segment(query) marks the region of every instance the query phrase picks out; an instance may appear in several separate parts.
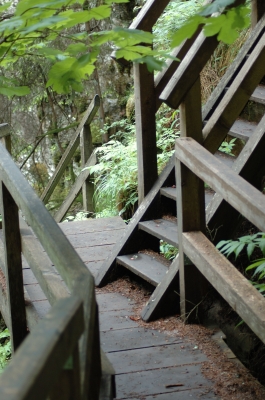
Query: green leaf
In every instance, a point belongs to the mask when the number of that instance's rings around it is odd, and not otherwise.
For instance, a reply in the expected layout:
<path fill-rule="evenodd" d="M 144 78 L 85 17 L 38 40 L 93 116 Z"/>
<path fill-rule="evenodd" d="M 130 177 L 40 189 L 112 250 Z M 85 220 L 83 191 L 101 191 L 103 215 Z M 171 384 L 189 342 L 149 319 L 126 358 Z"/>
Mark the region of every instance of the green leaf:
<path fill-rule="evenodd" d="M 198 15 L 196 15 L 192 17 L 172 36 L 171 47 L 175 47 L 179 46 L 184 40 L 192 37 L 198 28 L 201 23 L 204 23 L 204 18 Z"/>
<path fill-rule="evenodd" d="M 8 2 L 0 6 L 0 13 L 4 11 L 9 8 L 12 3 L 13 2 Z"/>
<path fill-rule="evenodd" d="M 83 43 L 74 43 L 76 44 L 72 44 L 67 47 L 66 52 L 70 54 L 71 55 L 77 55 L 79 53 L 86 52 L 88 49 L 87 45 L 86 45 Z"/>
<path fill-rule="evenodd" d="M 225 23 L 226 19 L 225 15 L 219 15 L 221 16 L 209 18 L 206 23 L 203 29 L 203 31 L 206 37 L 213 36 L 219 33 L 222 28 L 224 23 Z"/>
<path fill-rule="evenodd" d="M 60 16 L 53 16 L 51 17 L 43 19 L 45 20 L 40 20 L 37 22 L 27 27 L 22 29 L 22 32 L 25 33 L 30 33 L 35 31 L 42 30 L 46 28 L 48 28 L 54 25 L 58 22 L 64 21 L 66 19 Z"/>
<path fill-rule="evenodd" d="M 257 246 L 253 243 L 249 243 L 247 246 L 247 254 L 249 259 L 250 257 L 251 256 L 253 252 L 256 247 Z"/>
<path fill-rule="evenodd" d="M 4 86 L 0 87 L 0 93 L 9 97 L 16 96 L 22 96 L 26 95 L 30 93 L 30 91 L 29 87 L 25 86 L 13 87 L 2 87 Z"/>

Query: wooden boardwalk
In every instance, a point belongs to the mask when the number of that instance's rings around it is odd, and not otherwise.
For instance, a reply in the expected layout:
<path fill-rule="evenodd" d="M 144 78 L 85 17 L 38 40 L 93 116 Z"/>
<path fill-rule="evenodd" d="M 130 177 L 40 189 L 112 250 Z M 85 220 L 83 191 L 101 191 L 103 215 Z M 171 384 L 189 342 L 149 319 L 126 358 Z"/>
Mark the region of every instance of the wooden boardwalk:
<path fill-rule="evenodd" d="M 99 305 L 100 319 L 101 343 L 103 349 L 107 354 L 116 372 L 116 398 L 134 400 L 139 399 L 174 400 L 203 399 L 217 399 L 210 388 L 214 385 L 201 374 L 201 363 L 206 361 L 206 356 L 184 339 L 177 336 L 141 327 L 129 317 L 133 314 L 133 301 L 117 293 L 98 293 L 97 300 Z M 93 274 L 97 272 L 101 264 L 111 250 L 113 246 L 122 236 L 126 226 L 120 218 L 111 218 L 64 223 L 60 224 L 62 229 L 76 250 Z M 23 271 L 25 288 L 35 308 L 40 316 L 44 316 L 50 306 L 28 266 L 25 262 Z"/>

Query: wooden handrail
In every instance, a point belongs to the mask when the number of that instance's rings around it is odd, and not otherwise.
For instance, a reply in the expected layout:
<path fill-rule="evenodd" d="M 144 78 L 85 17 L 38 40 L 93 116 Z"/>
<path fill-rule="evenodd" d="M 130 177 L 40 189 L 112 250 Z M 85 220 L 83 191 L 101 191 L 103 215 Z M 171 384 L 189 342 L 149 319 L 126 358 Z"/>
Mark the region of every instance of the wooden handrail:
<path fill-rule="evenodd" d="M 46 204 L 51 196 L 55 188 L 62 176 L 65 170 L 73 156 L 79 144 L 80 135 L 85 125 L 89 125 L 92 121 L 100 105 L 100 99 L 98 95 L 95 95 L 94 99 L 93 99 L 88 108 L 84 114 L 80 123 L 75 133 L 71 139 L 69 144 L 57 166 L 49 182 L 41 196 L 41 200 Z"/>
<path fill-rule="evenodd" d="M 80 357 L 82 389 L 82 398 L 98 399 L 101 374 L 101 362 L 99 340 L 98 312 L 95 298 L 94 279 L 84 264 L 45 207 L 21 173 L 4 147 L 0 144 L 0 180 L 4 189 L 2 208 L 4 228 L 9 235 L 14 226 L 7 230 L 10 225 L 10 216 L 11 210 L 6 214 L 10 207 L 10 199 L 21 212 L 27 222 L 31 227 L 56 269 L 64 280 L 66 287 L 57 281 L 57 287 L 51 287 L 49 280 L 49 274 L 41 273 L 36 273 L 41 286 L 52 301 L 68 295 L 74 295 L 79 297 L 83 304 L 85 320 L 85 329 L 82 338 Z M 10 325 L 14 328 L 13 336 L 15 337 L 17 315 L 12 311 L 21 306 L 25 308 L 23 292 L 19 297 L 14 295 L 15 287 L 12 296 L 13 305 L 11 311 Z M 35 264 L 35 273 L 36 271 L 36 259 L 33 263 L 30 252 L 27 246 L 27 240 L 25 237 L 22 239 L 24 254 L 29 257 L 29 262 Z M 12 265 L 19 277 L 22 272 L 22 266 L 18 261 L 17 265 Z M 17 278 L 18 286 L 23 288 L 23 282 Z M 24 333 L 18 340 L 15 347 L 21 343 Z M 26 231 L 25 223 L 21 222 L 22 230 Z M 5 234 L 4 242 L 8 244 L 9 238 Z M 11 282 L 7 274 L 8 286 Z M 6 253 L 11 254 L 7 247 Z M 15 254 L 20 252 L 19 247 Z"/>

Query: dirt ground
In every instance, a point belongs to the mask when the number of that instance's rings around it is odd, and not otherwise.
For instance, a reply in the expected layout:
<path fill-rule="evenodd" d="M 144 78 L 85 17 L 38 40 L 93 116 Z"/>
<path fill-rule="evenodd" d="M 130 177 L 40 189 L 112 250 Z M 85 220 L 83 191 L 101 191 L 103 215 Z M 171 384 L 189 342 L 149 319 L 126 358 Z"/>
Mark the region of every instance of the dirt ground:
<path fill-rule="evenodd" d="M 176 334 L 181 337 L 185 337 L 185 339 L 192 342 L 192 344 L 198 346 L 201 351 L 206 355 L 209 361 L 203 363 L 202 371 L 206 378 L 210 379 L 214 384 L 214 388 L 215 394 L 224 400 L 265 400 L 265 389 L 250 373 L 242 364 L 237 361 L 231 361 L 219 345 L 213 338 L 216 331 L 208 329 L 199 325 L 185 325 L 177 315 L 152 322 L 147 323 L 143 321 L 140 316 L 141 311 L 150 295 L 150 291 L 139 283 L 126 276 L 115 281 L 100 289 L 95 289 L 99 293 L 114 292 L 119 293 L 129 298 L 135 302 L 134 314 L 129 317 L 141 326 L 148 328 L 166 332 L 172 335 Z"/>

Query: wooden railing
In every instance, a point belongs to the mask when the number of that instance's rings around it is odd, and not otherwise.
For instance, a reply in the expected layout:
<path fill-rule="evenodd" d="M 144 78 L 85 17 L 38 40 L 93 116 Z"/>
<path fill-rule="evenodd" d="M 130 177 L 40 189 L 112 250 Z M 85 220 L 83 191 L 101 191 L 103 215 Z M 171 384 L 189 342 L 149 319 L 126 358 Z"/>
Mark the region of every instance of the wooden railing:
<path fill-rule="evenodd" d="M 94 279 L 63 233 L 14 163 L 6 149 L 0 143 L 0 170 L 1 208 L 4 246 L 0 248 L 1 286 L 0 301 L 2 314 L 10 331 L 14 353 L 11 362 L 0 378 L 0 399 L 44 399 L 48 397 L 52 399 L 98 399 L 102 384 L 114 373 L 104 354 L 100 352 L 98 312 L 95 296 Z M 22 252 L 52 307 L 50 312 L 35 327 L 37 320 L 36 312 L 26 305 L 24 295 L 21 254 Z M 111 398 L 112 383 L 107 381 L 108 391 L 107 398 Z M 31 332 L 28 335 L 28 326 Z M 33 234 L 27 224 L 32 228 Z"/>
<path fill-rule="evenodd" d="M 93 202 L 94 186 L 88 169 L 83 169 L 92 166 L 96 164 L 96 156 L 93 150 L 92 139 L 90 125 L 100 105 L 100 99 L 98 95 L 96 95 L 86 111 L 78 127 L 54 172 L 54 173 L 41 196 L 41 200 L 46 204 L 47 204 L 55 188 L 59 182 L 65 170 L 73 157 L 80 143 L 82 170 L 73 186 L 71 188 L 66 198 L 60 208 L 55 215 L 55 219 L 57 222 L 61 222 L 73 202 L 82 189 L 83 199 L 83 211 L 94 212 Z"/>
<path fill-rule="evenodd" d="M 207 280 L 213 286 L 265 344 L 265 299 L 248 281 L 215 247 L 206 235 L 216 210 L 222 218 L 222 225 L 229 223 L 230 213 L 219 212 L 222 202 L 227 204 L 225 211 L 229 207 L 234 209 L 246 218 L 263 232 L 265 228 L 265 196 L 252 185 L 254 171 L 259 172 L 260 166 L 264 161 L 264 116 L 255 133 L 255 143 L 250 140 L 242 158 L 237 161 L 231 170 L 212 155 L 217 149 L 264 75 L 265 51 L 265 35 L 264 31 L 265 17 L 265 5 L 258 1 L 252 1 L 253 11 L 260 19 L 247 42 L 243 47 L 234 66 L 229 69 L 221 85 L 216 90 L 206 106 L 202 118 L 201 109 L 201 99 L 199 70 L 189 81 L 183 90 L 179 76 L 167 87 L 163 96 L 171 105 L 180 106 L 181 136 L 176 142 L 176 152 L 177 211 L 178 221 L 179 255 L 176 260 L 179 269 L 180 285 L 180 302 L 181 314 L 184 319 L 191 319 L 207 292 Z M 210 186 L 217 193 L 210 208 L 212 213 L 205 216 L 204 182 Z M 188 77 L 188 68 L 183 69 L 183 76 Z M 176 92 L 172 89 L 177 85 L 180 89 Z"/>
<path fill-rule="evenodd" d="M 135 92 L 136 116 L 137 155 L 138 159 L 138 183 L 139 205 L 150 191 L 157 179 L 157 160 L 155 116 L 157 110 L 163 102 L 174 108 L 178 108 L 184 97 L 196 81 L 198 75 L 202 70 L 218 45 L 217 37 L 206 37 L 198 31 L 192 38 L 187 40 L 171 53 L 182 62 L 169 60 L 166 67 L 154 78 L 154 75 L 148 71 L 146 65 L 135 64 L 134 81 Z M 130 27 L 133 29 L 142 29 L 147 31 L 151 31 L 153 26 L 161 14 L 168 4 L 170 0 L 148 0 Z M 252 25 L 254 26 L 264 13 L 264 2 L 261 0 L 252 0 Z M 237 5 L 245 2 L 245 0 L 238 0 L 235 4 Z"/>

